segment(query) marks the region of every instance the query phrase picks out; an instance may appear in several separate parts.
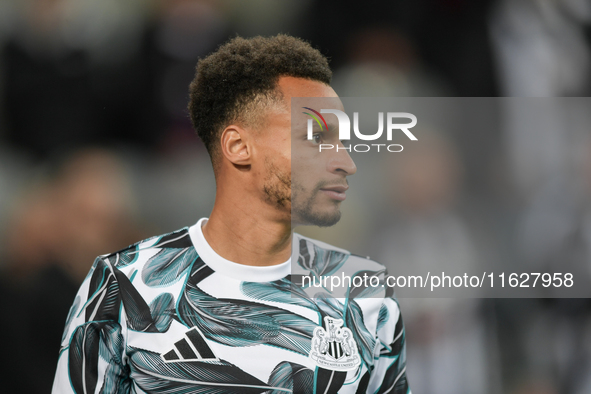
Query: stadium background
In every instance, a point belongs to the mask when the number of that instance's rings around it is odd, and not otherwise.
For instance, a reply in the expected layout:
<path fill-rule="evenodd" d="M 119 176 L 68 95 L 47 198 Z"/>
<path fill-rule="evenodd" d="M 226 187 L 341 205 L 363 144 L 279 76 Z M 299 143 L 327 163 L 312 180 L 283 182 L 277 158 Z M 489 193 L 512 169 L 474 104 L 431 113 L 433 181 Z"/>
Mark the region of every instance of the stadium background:
<path fill-rule="evenodd" d="M 116 250 L 142 238 L 186 226 L 209 214 L 215 194 L 208 156 L 193 132 L 186 112 L 187 90 L 197 60 L 231 37 L 289 33 L 307 39 L 332 60 L 335 90 L 343 96 L 516 97 L 585 97 L 591 90 L 591 5 L 586 0 L 426 0 L 404 1 L 300 0 L 296 1 L 182 0 L 0 0 L 0 326 L 5 356 L 0 371 L 0 391 L 10 393 L 46 393 L 51 386 L 64 320 L 76 290 L 96 255 Z M 363 253 L 380 236 L 394 239 L 411 227 L 421 239 L 417 246 L 401 245 L 410 264 L 437 264 L 436 259 L 489 260 L 507 266 L 526 260 L 532 267 L 559 270 L 564 263 L 591 264 L 591 135 L 588 128 L 550 127 L 552 119 L 536 113 L 532 125 L 476 130 L 462 135 L 440 133 L 429 140 L 417 161 L 399 164 L 390 182 L 394 191 L 383 207 L 385 220 L 347 240 L 342 233 L 331 242 Z M 408 376 L 414 394 L 581 394 L 591 392 L 591 302 L 586 299 L 482 299 L 438 300 L 400 300 L 407 328 Z M 368 253 L 382 262 L 390 255 L 377 244 Z M 363 207 L 351 205 L 345 215 L 362 215 Z"/>

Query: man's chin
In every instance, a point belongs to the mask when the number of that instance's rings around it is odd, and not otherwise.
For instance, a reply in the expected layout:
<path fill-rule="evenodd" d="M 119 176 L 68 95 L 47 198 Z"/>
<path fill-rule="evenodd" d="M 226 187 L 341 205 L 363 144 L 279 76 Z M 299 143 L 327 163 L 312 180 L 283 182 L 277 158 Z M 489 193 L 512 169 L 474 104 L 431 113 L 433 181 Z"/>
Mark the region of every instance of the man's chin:
<path fill-rule="evenodd" d="M 335 225 L 340 220 L 341 216 L 340 210 L 337 210 L 333 212 L 324 212 L 320 213 L 316 212 L 292 212 L 292 225 L 295 227 L 301 225 L 311 225 L 321 227 L 329 227 Z"/>

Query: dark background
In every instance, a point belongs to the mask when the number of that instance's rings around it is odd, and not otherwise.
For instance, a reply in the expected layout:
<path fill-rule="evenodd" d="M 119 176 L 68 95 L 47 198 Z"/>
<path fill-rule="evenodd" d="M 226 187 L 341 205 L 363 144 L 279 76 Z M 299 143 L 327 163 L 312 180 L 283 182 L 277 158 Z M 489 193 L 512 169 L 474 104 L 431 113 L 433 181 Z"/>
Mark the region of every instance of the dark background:
<path fill-rule="evenodd" d="M 46 393 L 50 390 L 65 318 L 76 291 L 97 254 L 112 252 L 140 239 L 188 225 L 209 214 L 215 193 L 208 155 L 192 131 L 186 111 L 187 89 L 197 61 L 230 37 L 287 33 L 302 37 L 330 58 L 336 91 L 342 96 L 494 97 L 568 97 L 589 96 L 591 68 L 591 5 L 586 0 L 415 0 L 411 1 L 293 0 L 211 1 L 173 0 L 0 0 L 0 304 L 3 317 L 0 326 L 5 355 L 0 372 L 1 393 Z M 525 260 L 536 269 L 557 270 L 565 263 L 591 267 L 591 139 L 583 107 L 556 124 L 552 113 L 531 113 L 526 122 L 511 122 L 511 108 L 499 108 L 508 122 L 463 133 L 434 132 L 417 157 L 398 162 L 391 180 L 394 190 L 385 220 L 374 222 L 391 240 L 416 235 L 393 251 L 382 249 L 377 241 L 373 255 L 384 262 L 394 253 L 412 264 L 437 263 L 438 259 L 499 261 L 504 267 Z M 586 299 L 547 299 L 400 300 L 407 328 L 409 380 L 415 394 L 545 393 L 591 393 L 591 303 Z M 364 209 L 350 208 L 353 217 Z"/>

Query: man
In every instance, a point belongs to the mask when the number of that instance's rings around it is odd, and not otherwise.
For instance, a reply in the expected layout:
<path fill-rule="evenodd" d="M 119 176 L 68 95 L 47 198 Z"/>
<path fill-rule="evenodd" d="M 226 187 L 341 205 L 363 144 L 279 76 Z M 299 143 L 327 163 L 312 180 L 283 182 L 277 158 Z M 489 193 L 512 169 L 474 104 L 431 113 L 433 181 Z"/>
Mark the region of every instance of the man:
<path fill-rule="evenodd" d="M 200 62 L 191 88 L 189 110 L 195 128 L 210 153 L 216 179 L 216 199 L 210 218 L 176 232 L 140 242 L 119 252 L 97 258 L 67 317 L 53 393 L 178 393 L 302 393 L 409 392 L 405 372 L 404 331 L 397 302 L 390 297 L 371 298 L 365 288 L 347 289 L 347 298 L 333 298 L 329 292 L 316 288 L 313 296 L 292 282 L 292 278 L 322 278 L 339 270 L 372 272 L 383 276 L 383 266 L 345 251 L 292 233 L 293 224 L 332 225 L 338 221 L 347 186 L 346 178 L 357 170 L 346 150 L 318 153 L 318 144 L 324 141 L 340 144 L 334 127 L 315 132 L 310 141 L 305 129 L 292 132 L 291 117 L 305 123 L 304 115 L 291 113 L 291 97 L 319 97 L 340 106 L 337 96 L 329 85 L 331 73 L 325 57 L 301 40 L 283 35 L 270 38 L 234 39 Z"/>

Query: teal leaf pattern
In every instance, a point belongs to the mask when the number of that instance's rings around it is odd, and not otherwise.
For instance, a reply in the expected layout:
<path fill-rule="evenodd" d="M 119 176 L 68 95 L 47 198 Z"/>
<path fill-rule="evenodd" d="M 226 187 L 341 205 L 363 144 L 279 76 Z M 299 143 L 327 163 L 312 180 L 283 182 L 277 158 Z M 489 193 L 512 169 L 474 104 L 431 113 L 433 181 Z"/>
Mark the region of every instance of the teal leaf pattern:
<path fill-rule="evenodd" d="M 291 281 L 285 278 L 271 282 L 241 282 L 241 289 L 242 293 L 254 299 L 262 301 L 271 301 L 302 306 L 312 310 L 316 310 L 318 309 L 316 305 L 302 289 L 301 287 L 294 285 Z"/>
<path fill-rule="evenodd" d="M 172 294 L 168 293 L 163 293 L 156 297 L 149 306 L 151 315 L 154 321 L 156 327 L 159 332 L 167 332 L 172 322 L 173 317 L 175 312 L 175 308 L 174 301 Z"/>
<path fill-rule="evenodd" d="M 196 326 L 209 339 L 230 346 L 236 346 L 240 347 L 261 344 L 275 346 L 305 355 L 309 354 L 313 330 L 317 327 L 315 323 L 306 318 L 279 308 L 258 303 L 241 300 L 217 299 L 204 292 L 195 284 L 189 281 L 178 303 L 178 315 L 189 326 Z"/>
<path fill-rule="evenodd" d="M 112 363 L 107 366 L 105 373 L 103 384 L 99 393 L 100 394 L 128 394 L 132 388 L 132 381 L 124 377 L 122 378 L 121 374 L 122 368 L 117 364 Z"/>
<path fill-rule="evenodd" d="M 117 253 L 112 254 L 106 258 L 114 267 L 121 268 L 134 263 L 137 259 L 139 251 L 137 243 Z"/>
<path fill-rule="evenodd" d="M 369 332 L 364 324 L 362 311 L 358 304 L 352 299 L 346 303 L 347 307 L 338 299 L 331 297 L 325 293 L 320 293 L 316 294 L 314 299 L 310 299 L 306 293 L 297 286 L 289 287 L 290 282 L 285 279 L 279 281 L 262 283 L 248 282 L 243 282 L 241 288 L 245 294 L 258 300 L 273 301 L 273 300 L 289 304 L 300 305 L 319 312 L 321 316 L 319 323 L 321 324 L 323 317 L 327 315 L 336 318 L 343 319 L 346 327 L 350 328 L 356 341 L 361 356 L 368 366 L 373 365 L 373 351 L 375 344 L 375 339 Z"/>
<path fill-rule="evenodd" d="M 244 370 L 224 359 L 191 357 L 184 355 L 179 359 L 165 361 L 160 353 L 129 346 L 125 350 L 127 334 L 136 336 L 137 332 L 165 333 L 169 331 L 173 320 L 191 329 L 196 327 L 205 340 L 232 347 L 269 346 L 308 357 L 314 329 L 323 324 L 325 315 L 342 319 L 345 327 L 350 329 L 365 367 L 358 371 L 358 380 L 352 386 L 366 391 L 374 362 L 386 364 L 379 371 L 387 370 L 384 380 L 376 392 L 408 392 L 408 385 L 405 373 L 405 338 L 401 318 L 396 326 L 393 338 L 385 338 L 381 334 L 380 358 L 375 360 L 376 334 L 393 333 L 388 325 L 397 320 L 398 311 L 392 303 L 383 303 L 377 317 L 377 333 L 370 333 L 366 327 L 360 299 L 374 296 L 384 289 L 351 287 L 345 298 L 335 298 L 322 291 L 313 296 L 291 281 L 291 276 L 272 282 L 240 282 L 241 297 L 232 292 L 232 298 L 214 298 L 200 282 L 216 273 L 199 258 L 187 230 L 159 237 L 140 250 L 140 242 L 117 253 L 97 259 L 87 279 L 87 290 L 77 296 L 67 318 L 61 355 L 65 350 L 67 378 L 62 379 L 74 393 L 127 394 L 138 392 L 173 394 L 206 393 L 263 393 L 338 392 L 343 386 L 347 373 L 308 367 L 279 358 L 265 372 L 240 364 Z M 300 240 L 300 254 L 297 261 L 307 275 L 321 278 L 336 274 L 350 258 L 349 264 L 355 264 L 356 258 L 347 253 L 319 247 L 311 240 Z M 384 276 L 384 270 L 358 271 L 355 276 Z M 87 319 L 79 327 L 68 329 L 74 319 Z M 146 341 L 160 341 L 159 335 L 142 335 Z M 377 305 L 370 308 L 372 319 L 376 319 Z M 123 337 L 120 322 L 129 329 Z M 129 266 L 139 261 L 138 268 Z M 69 341 L 65 334 L 72 331 Z M 125 315 L 126 322 L 119 321 Z"/>
<path fill-rule="evenodd" d="M 245 294 L 258 300 L 275 301 L 303 306 L 320 313 L 321 317 L 319 323 L 322 322 L 323 317 L 327 315 L 336 318 L 343 319 L 346 327 L 350 328 L 356 341 L 361 356 L 368 366 L 373 364 L 373 351 L 375 344 L 375 339 L 369 332 L 364 324 L 362 311 L 358 304 L 351 299 L 346 303 L 347 307 L 337 299 L 324 293 L 317 293 L 314 299 L 310 299 L 306 293 L 297 286 L 289 287 L 290 282 L 285 279 L 279 281 L 262 283 L 248 282 L 243 282 L 241 288 Z M 299 291 L 289 294 L 287 289 L 299 289 Z"/>
<path fill-rule="evenodd" d="M 142 271 L 142 279 L 147 285 L 152 287 L 167 286 L 180 279 L 184 271 L 191 266 L 198 256 L 196 251 L 192 246 L 184 248 L 164 248 L 157 253 L 148 260 Z"/>
<path fill-rule="evenodd" d="M 87 321 L 92 321 L 107 320 L 118 321 L 121 300 L 119 286 L 114 273 L 114 269 L 103 260 L 97 259 L 94 266 L 93 274 L 89 280 L 88 300 L 81 310 L 85 310 L 85 316 Z"/>
<path fill-rule="evenodd" d="M 131 347 L 128 351 L 131 355 L 131 367 L 135 382 L 144 392 L 157 394 L 188 393 L 225 393 L 229 394 L 250 393 L 263 393 L 270 389 L 270 386 L 225 360 L 202 362 L 196 361 L 164 362 L 157 353 Z"/>
<path fill-rule="evenodd" d="M 300 255 L 298 258 L 298 264 L 303 268 L 315 274 L 319 279 L 323 276 L 330 275 L 342 266 L 349 256 L 348 254 L 333 250 L 328 250 L 318 247 L 313 243 L 304 239 L 300 239 Z M 313 256 L 310 255 L 310 247 L 313 252 Z"/>
<path fill-rule="evenodd" d="M 378 314 L 377 329 L 378 331 L 383 327 L 385 326 L 389 319 L 389 314 L 388 309 L 383 303 L 380 308 L 379 315 Z"/>
<path fill-rule="evenodd" d="M 65 341 L 68 330 L 71 323 L 80 305 L 81 300 L 80 295 L 77 295 L 69 311 L 66 321 L 63 334 L 62 337 L 62 343 Z"/>
<path fill-rule="evenodd" d="M 314 380 L 314 371 L 311 370 L 299 364 L 283 361 L 276 366 L 271 373 L 269 379 L 269 386 L 287 389 L 294 393 L 309 393 L 313 392 Z M 281 394 L 285 392 L 275 389 L 268 392 L 270 394 Z"/>
<path fill-rule="evenodd" d="M 121 335 L 120 326 L 115 322 L 91 322 L 81 325 L 75 330 L 70 344 L 68 364 L 70 380 L 75 393 L 85 393 L 94 392 L 98 381 L 98 364 L 99 356 L 109 363 L 113 365 L 113 369 L 109 378 L 117 380 L 123 375 L 123 370 L 121 360 L 121 355 L 123 348 L 123 340 Z"/>
<path fill-rule="evenodd" d="M 379 271 L 367 270 L 363 270 L 355 273 L 351 278 L 351 283 L 362 283 L 367 282 L 367 286 L 358 286 L 360 287 L 352 286 L 349 289 L 348 298 L 352 299 L 357 298 L 368 298 L 375 297 L 379 295 L 383 297 L 384 287 L 382 287 L 384 280 L 385 269 Z M 380 281 L 378 286 L 371 286 L 370 278 L 377 277 Z M 360 278 L 360 280 L 356 282 L 355 278 Z"/>
<path fill-rule="evenodd" d="M 113 363 L 122 364 L 121 352 L 114 352 L 113 349 L 117 349 L 122 350 L 124 345 L 123 342 L 123 338 L 121 334 L 121 327 L 117 324 L 110 322 L 108 323 L 96 323 L 100 324 L 100 328 L 99 355 L 100 357 L 109 363 Z"/>
<path fill-rule="evenodd" d="M 120 298 L 126 313 L 128 327 L 136 331 L 153 332 L 158 332 L 151 314 L 150 308 L 136 287 L 131 282 L 128 277 L 116 268 L 113 267 L 113 272 L 117 280 L 119 286 Z"/>

